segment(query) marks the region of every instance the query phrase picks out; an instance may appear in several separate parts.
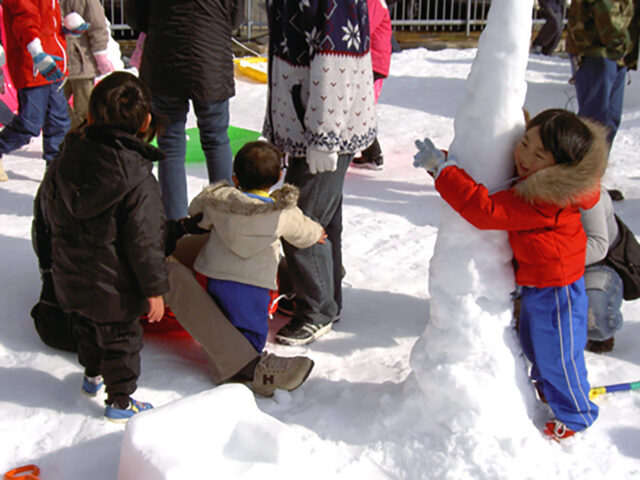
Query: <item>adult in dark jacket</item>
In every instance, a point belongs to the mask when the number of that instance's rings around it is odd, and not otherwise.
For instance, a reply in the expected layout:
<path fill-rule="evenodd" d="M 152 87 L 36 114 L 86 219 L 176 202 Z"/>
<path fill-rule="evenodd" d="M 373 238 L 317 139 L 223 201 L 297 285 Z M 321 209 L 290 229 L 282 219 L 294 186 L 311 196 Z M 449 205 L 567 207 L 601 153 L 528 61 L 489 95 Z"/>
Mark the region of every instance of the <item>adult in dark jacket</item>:
<path fill-rule="evenodd" d="M 184 164 L 186 152 L 185 128 L 190 99 L 198 120 L 201 145 L 206 158 L 209 181 L 231 180 L 232 155 L 227 131 L 229 124 L 229 98 L 235 94 L 231 32 L 242 20 L 244 0 L 186 0 L 179 2 L 167 0 L 129 0 L 126 6 L 125 20 L 132 28 L 147 33 L 140 69 L 140 77 L 152 91 L 154 113 L 163 117 L 166 123 L 158 131 L 158 144 L 168 157 L 159 167 L 159 177 L 167 218 L 174 219 L 186 216 L 188 202 L 186 177 Z"/>

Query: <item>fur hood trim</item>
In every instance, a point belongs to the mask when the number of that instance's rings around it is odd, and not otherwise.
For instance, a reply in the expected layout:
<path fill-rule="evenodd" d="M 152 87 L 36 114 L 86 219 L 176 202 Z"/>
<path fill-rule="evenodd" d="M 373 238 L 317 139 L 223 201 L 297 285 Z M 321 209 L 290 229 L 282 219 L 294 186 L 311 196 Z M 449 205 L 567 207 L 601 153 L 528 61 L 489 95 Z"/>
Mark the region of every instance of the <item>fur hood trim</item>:
<path fill-rule="evenodd" d="M 606 129 L 597 123 L 581 117 L 582 121 L 588 126 L 594 137 L 593 144 L 581 162 L 573 166 L 558 164 L 540 170 L 519 182 L 514 186 L 515 194 L 528 203 L 547 203 L 565 207 L 572 205 L 579 205 L 582 199 L 592 191 L 600 188 L 600 180 L 607 166 L 609 149 L 606 137 Z"/>
<path fill-rule="evenodd" d="M 279 189 L 271 193 L 274 203 L 266 202 L 248 196 L 240 190 L 232 186 L 226 181 L 221 181 L 203 188 L 205 189 L 193 199 L 190 210 L 195 209 L 199 211 L 206 209 L 211 209 L 219 212 L 247 216 L 256 215 L 279 211 L 295 207 L 297 204 L 299 196 L 299 191 L 297 187 L 289 184 L 285 184 Z"/>

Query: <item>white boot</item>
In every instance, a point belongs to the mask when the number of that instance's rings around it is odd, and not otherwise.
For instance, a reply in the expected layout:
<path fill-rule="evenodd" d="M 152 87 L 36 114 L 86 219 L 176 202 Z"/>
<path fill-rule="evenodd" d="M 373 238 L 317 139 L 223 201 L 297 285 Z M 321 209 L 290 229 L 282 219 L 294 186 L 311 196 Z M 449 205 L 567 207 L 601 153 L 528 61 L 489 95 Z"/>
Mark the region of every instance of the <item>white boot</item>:
<path fill-rule="evenodd" d="M 8 180 L 8 176 L 4 169 L 1 159 L 0 161 L 0 182 L 3 182 Z"/>

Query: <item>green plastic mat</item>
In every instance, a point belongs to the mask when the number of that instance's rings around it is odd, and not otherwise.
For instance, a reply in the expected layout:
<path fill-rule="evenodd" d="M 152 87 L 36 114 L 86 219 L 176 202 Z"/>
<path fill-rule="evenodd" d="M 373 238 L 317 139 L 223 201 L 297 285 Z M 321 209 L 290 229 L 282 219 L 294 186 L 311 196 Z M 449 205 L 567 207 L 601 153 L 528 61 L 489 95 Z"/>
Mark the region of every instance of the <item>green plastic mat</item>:
<path fill-rule="evenodd" d="M 190 163 L 205 162 L 205 157 L 200 145 L 200 138 L 198 128 L 191 128 L 186 130 L 187 139 L 186 152 L 186 163 Z M 228 132 L 232 154 L 235 155 L 239 149 L 247 143 L 256 140 L 260 137 L 260 133 L 255 131 L 232 126 L 230 126 Z M 157 146 L 157 142 L 154 138 L 152 144 Z"/>

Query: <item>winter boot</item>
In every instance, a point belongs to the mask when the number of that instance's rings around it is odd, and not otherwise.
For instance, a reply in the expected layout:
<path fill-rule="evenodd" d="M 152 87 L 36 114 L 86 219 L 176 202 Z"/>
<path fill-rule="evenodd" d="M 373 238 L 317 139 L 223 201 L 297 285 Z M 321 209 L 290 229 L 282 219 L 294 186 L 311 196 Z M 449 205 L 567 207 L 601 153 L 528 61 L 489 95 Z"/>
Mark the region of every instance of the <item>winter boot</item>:
<path fill-rule="evenodd" d="M 589 340 L 586 345 L 585 349 L 591 352 L 600 354 L 603 353 L 611 352 L 614 346 L 614 337 L 609 338 L 609 339 L 601 341 L 593 340 Z"/>
<path fill-rule="evenodd" d="M 104 417 L 108 420 L 115 423 L 125 423 L 134 415 L 140 412 L 152 409 L 153 407 L 150 403 L 142 402 L 136 400 L 130 397 L 128 406 L 124 408 L 120 408 L 117 404 L 109 405 L 108 403 L 105 409 Z"/>
<path fill-rule="evenodd" d="M 103 379 L 101 375 L 90 377 L 84 374 L 82 388 L 82 392 L 86 395 L 91 397 L 95 397 L 97 395 L 104 385 Z"/>
<path fill-rule="evenodd" d="M 573 436 L 576 432 L 570 429 L 564 424 L 556 419 L 554 419 L 546 423 L 545 428 L 543 432 L 553 440 L 557 442 Z"/>
<path fill-rule="evenodd" d="M 261 357 L 255 368 L 253 380 L 245 383 L 253 392 L 259 395 L 267 397 L 272 397 L 276 389 L 291 391 L 299 387 L 306 379 L 314 366 L 314 362 L 309 358 L 300 356 L 294 357 L 280 357 L 274 354 L 263 352 Z"/>

